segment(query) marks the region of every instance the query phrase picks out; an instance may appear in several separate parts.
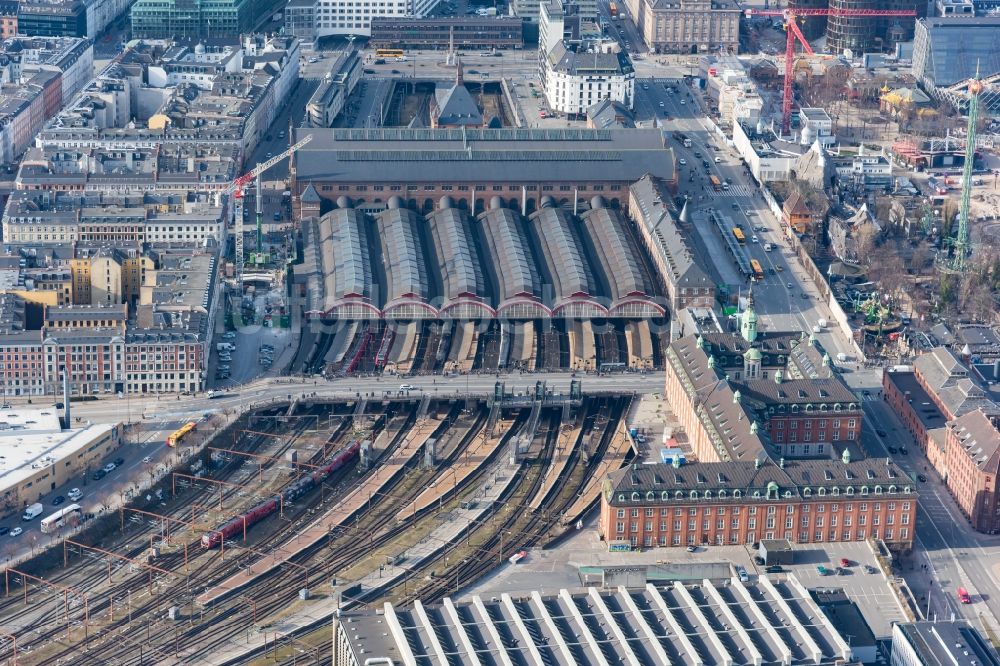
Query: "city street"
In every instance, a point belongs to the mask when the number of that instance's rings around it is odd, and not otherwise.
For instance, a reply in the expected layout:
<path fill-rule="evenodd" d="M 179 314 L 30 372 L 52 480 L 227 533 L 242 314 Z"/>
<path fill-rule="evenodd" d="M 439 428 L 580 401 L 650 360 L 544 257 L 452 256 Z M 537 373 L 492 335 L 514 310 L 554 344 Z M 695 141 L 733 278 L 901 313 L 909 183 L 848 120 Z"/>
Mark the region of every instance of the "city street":
<path fill-rule="evenodd" d="M 869 452 L 875 455 L 891 457 L 915 479 L 917 474 L 926 475 L 928 482 L 915 482 L 919 493 L 916 534 L 917 544 L 912 555 L 903 561 L 901 572 L 924 611 L 941 620 L 948 620 L 952 614 L 970 619 L 978 626 L 980 617 L 987 616 L 995 632 L 1000 630 L 1000 598 L 995 591 L 1000 590 L 1000 536 L 979 534 L 973 530 L 958 508 L 942 482 L 887 403 L 880 399 L 869 399 L 864 402 L 867 418 L 866 427 L 878 441 L 881 450 Z M 966 605 L 958 603 L 956 590 L 963 586 L 971 595 L 973 603 Z M 910 453 L 890 456 L 888 445 L 906 447 Z M 876 427 L 887 434 L 884 438 L 877 434 Z"/>

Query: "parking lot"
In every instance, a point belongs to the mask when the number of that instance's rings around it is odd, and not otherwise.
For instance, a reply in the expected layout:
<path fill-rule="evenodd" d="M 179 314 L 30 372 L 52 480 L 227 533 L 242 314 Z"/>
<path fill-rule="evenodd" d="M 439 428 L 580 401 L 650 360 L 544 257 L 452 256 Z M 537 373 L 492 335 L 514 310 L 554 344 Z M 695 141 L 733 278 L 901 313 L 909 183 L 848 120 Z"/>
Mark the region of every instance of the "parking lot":
<path fill-rule="evenodd" d="M 705 570 L 719 570 L 716 564 L 723 563 L 745 568 L 751 580 L 765 572 L 765 567 L 754 562 L 754 554 L 749 545 L 697 547 L 693 553 L 683 548 L 655 548 L 637 552 L 608 552 L 607 543 L 599 540 L 592 520 L 583 529 L 563 542 L 557 550 L 528 550 L 528 556 L 518 564 L 506 563 L 485 579 L 456 596 L 467 599 L 474 595 L 489 596 L 513 589 L 538 589 L 542 594 L 556 593 L 562 588 L 578 588 L 584 584 L 579 567 L 673 564 L 684 565 L 705 564 Z M 783 572 L 768 574 L 777 580 L 791 572 L 808 589 L 843 589 L 846 595 L 857 604 L 877 638 L 890 637 L 892 623 L 906 621 L 888 581 L 877 567 L 875 558 L 866 541 L 829 544 L 793 544 L 794 564 L 781 566 Z M 843 557 L 851 563 L 840 576 L 835 572 Z M 819 573 L 818 566 L 824 566 L 830 573 L 824 576 Z M 875 568 L 875 573 L 865 573 L 865 564 Z"/>

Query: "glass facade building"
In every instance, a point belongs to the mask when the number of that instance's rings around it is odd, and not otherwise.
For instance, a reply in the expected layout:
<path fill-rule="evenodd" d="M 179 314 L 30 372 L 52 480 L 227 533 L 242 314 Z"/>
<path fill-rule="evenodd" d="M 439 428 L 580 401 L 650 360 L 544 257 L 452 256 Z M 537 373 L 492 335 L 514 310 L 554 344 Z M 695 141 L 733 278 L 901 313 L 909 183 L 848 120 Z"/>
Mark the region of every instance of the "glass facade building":
<path fill-rule="evenodd" d="M 130 12 L 133 38 L 144 39 L 171 38 L 188 38 L 207 39 L 227 37 L 237 37 L 241 34 L 252 32 L 257 25 L 270 19 L 273 12 L 279 10 L 282 4 L 281 0 L 137 0 Z"/>

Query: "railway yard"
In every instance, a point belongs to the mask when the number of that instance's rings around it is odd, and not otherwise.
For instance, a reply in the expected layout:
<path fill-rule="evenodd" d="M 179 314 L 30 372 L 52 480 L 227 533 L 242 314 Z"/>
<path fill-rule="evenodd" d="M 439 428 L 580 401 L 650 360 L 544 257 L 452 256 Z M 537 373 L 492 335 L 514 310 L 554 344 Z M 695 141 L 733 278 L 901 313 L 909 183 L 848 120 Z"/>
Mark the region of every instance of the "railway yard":
<path fill-rule="evenodd" d="M 359 401 L 355 403 L 292 403 L 249 412 L 197 449 L 180 447 L 185 461 L 139 500 L 92 520 L 86 530 L 69 538 L 58 534 L 54 547 L 23 564 L 5 570 L 5 595 L 0 602 L 0 618 L 9 639 L 0 644 L 0 658 L 35 664 L 252 663 L 265 649 L 277 658 L 328 651 L 329 619 L 334 610 L 382 602 L 435 601 L 477 580 L 524 547 L 543 547 L 567 532 L 596 501 L 604 474 L 623 465 L 632 452 L 623 421 L 630 399 L 547 395 L 532 400 L 494 397 L 490 404 L 476 401 Z"/>

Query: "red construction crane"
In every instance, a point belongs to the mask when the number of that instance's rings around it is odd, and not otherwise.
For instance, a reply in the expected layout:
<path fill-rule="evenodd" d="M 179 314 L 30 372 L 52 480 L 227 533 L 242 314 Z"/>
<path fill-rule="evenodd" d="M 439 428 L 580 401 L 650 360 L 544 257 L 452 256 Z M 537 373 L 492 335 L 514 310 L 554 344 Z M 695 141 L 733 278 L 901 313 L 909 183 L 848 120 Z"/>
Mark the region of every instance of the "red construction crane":
<path fill-rule="evenodd" d="M 797 25 L 796 19 L 800 17 L 815 16 L 870 17 L 914 17 L 917 13 L 913 10 L 881 10 L 859 9 L 811 8 L 787 8 L 782 10 L 768 10 L 746 9 L 745 14 L 748 19 L 752 16 L 781 16 L 784 20 L 787 36 L 786 45 L 782 113 L 782 133 L 787 135 L 790 131 L 792 103 L 793 99 L 792 74 L 795 42 L 797 38 L 807 54 L 814 55 L 813 51 Z"/>

